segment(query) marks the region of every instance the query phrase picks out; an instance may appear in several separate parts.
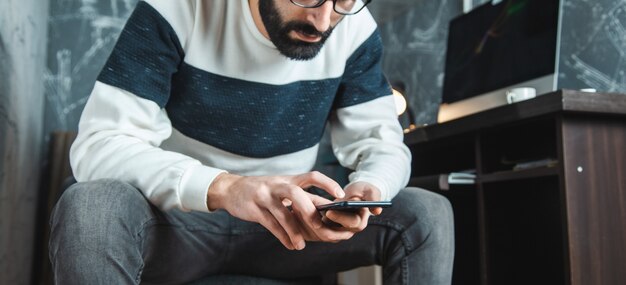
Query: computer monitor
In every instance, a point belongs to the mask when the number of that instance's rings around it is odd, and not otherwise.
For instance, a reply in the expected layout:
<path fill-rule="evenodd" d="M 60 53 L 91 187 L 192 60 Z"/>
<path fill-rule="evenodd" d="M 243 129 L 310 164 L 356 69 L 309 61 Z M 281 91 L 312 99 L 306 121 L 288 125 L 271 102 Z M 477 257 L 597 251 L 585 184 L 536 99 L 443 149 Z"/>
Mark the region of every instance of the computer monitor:
<path fill-rule="evenodd" d="M 544 94 L 556 89 L 558 69 L 558 38 L 560 23 L 560 0 L 505 0 L 488 2 L 463 15 L 456 17 L 450 22 L 448 38 L 442 99 L 438 115 L 438 122 L 443 122 L 502 105 L 507 104 L 505 93 L 508 89 L 519 87 L 534 87 L 537 94 Z"/>

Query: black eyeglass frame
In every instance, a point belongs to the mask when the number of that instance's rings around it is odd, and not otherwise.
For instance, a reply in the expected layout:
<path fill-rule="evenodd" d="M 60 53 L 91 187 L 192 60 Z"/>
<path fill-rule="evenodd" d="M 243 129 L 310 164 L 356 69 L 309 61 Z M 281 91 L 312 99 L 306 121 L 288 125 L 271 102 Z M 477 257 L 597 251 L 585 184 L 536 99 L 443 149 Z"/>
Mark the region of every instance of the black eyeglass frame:
<path fill-rule="evenodd" d="M 363 5 L 361 8 L 354 12 L 349 13 L 337 10 L 337 0 L 330 0 L 331 1 L 333 2 L 333 10 L 337 13 L 343 15 L 353 15 L 358 13 L 370 3 L 373 1 L 371 0 L 363 0 Z M 304 5 L 300 3 L 295 2 L 294 0 L 290 0 L 291 3 L 299 7 L 306 8 L 317 8 L 321 6 L 329 0 L 324 0 L 318 0 L 318 3 L 313 5 Z"/>

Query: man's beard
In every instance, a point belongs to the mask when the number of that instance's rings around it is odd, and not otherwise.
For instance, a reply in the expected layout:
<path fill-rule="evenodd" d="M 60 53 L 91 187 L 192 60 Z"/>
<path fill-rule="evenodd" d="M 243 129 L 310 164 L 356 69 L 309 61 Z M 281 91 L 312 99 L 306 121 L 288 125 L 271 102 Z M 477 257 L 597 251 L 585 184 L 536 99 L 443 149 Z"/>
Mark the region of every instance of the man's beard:
<path fill-rule="evenodd" d="M 285 56 L 294 60 L 309 60 L 313 58 L 317 55 L 332 32 L 333 28 L 331 26 L 326 32 L 319 32 L 313 25 L 299 21 L 294 21 L 284 22 L 278 10 L 274 4 L 274 0 L 261 0 L 259 3 L 259 9 L 262 20 L 270 39 L 277 48 L 279 52 Z M 322 38 L 316 42 L 306 42 L 294 39 L 289 36 L 290 31 L 299 32 L 311 36 L 318 36 Z"/>

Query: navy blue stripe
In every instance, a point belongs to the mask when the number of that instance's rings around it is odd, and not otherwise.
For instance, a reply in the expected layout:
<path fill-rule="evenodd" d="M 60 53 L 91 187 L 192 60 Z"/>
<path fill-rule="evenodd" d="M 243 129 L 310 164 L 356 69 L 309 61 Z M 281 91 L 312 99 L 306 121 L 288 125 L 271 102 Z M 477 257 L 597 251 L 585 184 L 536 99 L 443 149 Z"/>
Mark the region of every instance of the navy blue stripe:
<path fill-rule="evenodd" d="M 140 0 L 127 22 L 106 64 L 98 77 L 98 81 L 123 89 L 143 98 L 154 101 L 161 107 L 165 106 L 169 98 L 172 75 L 177 71 L 178 66 L 184 57 L 184 53 L 178 38 L 169 23 L 151 6 Z"/>
<path fill-rule="evenodd" d="M 382 64 L 383 47 L 381 38 L 377 29 L 372 34 L 349 58 L 346 64 L 346 67 L 335 103 L 333 108 L 343 108 L 373 100 L 374 99 L 391 94 L 391 88 L 387 80 L 382 71 L 381 62 Z"/>
<path fill-rule="evenodd" d="M 145 2 L 139 2 L 121 34 L 117 44 L 99 77 L 99 81 L 128 91 L 139 96 L 153 101 L 166 110 L 174 128 L 194 139 L 235 154 L 251 157 L 263 158 L 296 152 L 313 146 L 320 142 L 330 111 L 334 108 L 342 108 L 371 100 L 392 93 L 381 71 L 382 45 L 379 34 L 376 32 L 356 50 L 347 62 L 345 73 L 342 77 L 322 80 L 300 81 L 283 85 L 271 85 L 222 76 L 198 69 L 183 62 L 184 52 L 174 31 L 167 21 L 153 8 Z"/>
<path fill-rule="evenodd" d="M 301 81 L 284 85 L 273 85 L 253 82 L 212 74 L 183 63 L 179 71 L 174 77 L 172 95 L 166 107 L 170 119 L 174 128 L 187 136 L 229 152 L 250 157 L 263 158 L 290 153 L 312 147 L 320 141 L 340 80 L 336 79 Z"/>

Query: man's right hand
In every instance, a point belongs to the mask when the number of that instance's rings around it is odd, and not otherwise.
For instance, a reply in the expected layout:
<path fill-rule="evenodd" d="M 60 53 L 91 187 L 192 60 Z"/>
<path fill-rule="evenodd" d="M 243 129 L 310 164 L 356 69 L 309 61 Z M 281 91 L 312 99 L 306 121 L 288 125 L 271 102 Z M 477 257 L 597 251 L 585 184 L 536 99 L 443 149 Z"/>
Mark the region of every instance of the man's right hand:
<path fill-rule="evenodd" d="M 207 205 L 210 210 L 224 209 L 234 216 L 240 219 L 261 224 L 277 237 L 286 248 L 302 250 L 305 246 L 305 240 L 336 242 L 351 238 L 355 233 L 345 229 L 327 226 L 323 223 L 320 215 L 315 206 L 332 202 L 328 199 L 306 192 L 304 189 L 314 186 L 324 190 L 336 198 L 342 198 L 345 194 L 340 185 L 330 178 L 316 171 L 303 174 L 290 176 L 242 176 L 226 173 L 220 174 L 209 187 L 207 195 Z M 291 205 L 291 211 L 286 205 Z"/>

